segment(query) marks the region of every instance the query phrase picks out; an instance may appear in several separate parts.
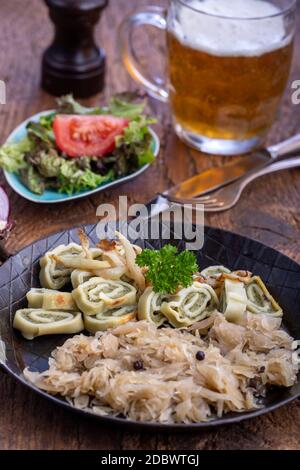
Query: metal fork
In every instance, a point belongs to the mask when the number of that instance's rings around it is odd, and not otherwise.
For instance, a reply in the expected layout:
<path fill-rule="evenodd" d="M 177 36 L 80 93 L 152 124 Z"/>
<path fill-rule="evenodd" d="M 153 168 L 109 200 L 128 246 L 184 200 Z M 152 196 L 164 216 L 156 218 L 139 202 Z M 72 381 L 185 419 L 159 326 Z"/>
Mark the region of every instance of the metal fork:
<path fill-rule="evenodd" d="M 229 209 L 236 205 L 241 196 L 242 193 L 248 184 L 257 178 L 264 175 L 282 170 L 300 166 L 300 157 L 290 158 L 290 159 L 274 163 L 266 167 L 259 170 L 254 170 L 250 172 L 245 176 L 234 182 L 205 196 L 192 199 L 181 200 L 181 203 L 199 204 L 203 204 L 206 212 L 213 212 L 224 211 Z"/>

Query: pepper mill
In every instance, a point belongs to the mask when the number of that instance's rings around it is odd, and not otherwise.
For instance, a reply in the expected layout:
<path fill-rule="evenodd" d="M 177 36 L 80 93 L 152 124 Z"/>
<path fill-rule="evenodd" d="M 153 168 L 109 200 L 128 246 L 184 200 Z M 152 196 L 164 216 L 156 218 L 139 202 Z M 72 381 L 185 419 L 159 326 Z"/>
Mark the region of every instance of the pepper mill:
<path fill-rule="evenodd" d="M 44 53 L 42 61 L 42 87 L 50 93 L 57 96 L 70 93 L 79 98 L 87 98 L 101 91 L 104 87 L 105 65 L 105 55 L 102 49 L 97 46 L 94 40 L 94 28 L 100 17 L 102 10 L 107 6 L 108 0 L 44 0 L 49 9 L 49 15 L 55 26 L 55 35 L 52 43 Z"/>

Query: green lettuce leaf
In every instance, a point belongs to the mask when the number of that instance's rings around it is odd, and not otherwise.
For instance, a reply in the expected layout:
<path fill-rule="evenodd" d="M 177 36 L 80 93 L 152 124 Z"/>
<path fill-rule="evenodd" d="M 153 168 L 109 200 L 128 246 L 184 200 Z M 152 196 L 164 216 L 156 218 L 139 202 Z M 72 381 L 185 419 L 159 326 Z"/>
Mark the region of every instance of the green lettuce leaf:
<path fill-rule="evenodd" d="M 55 148 L 55 139 L 52 127 L 48 127 L 49 122 L 44 120 L 43 121 L 43 125 L 40 120 L 40 122 L 29 122 L 27 126 L 27 133 L 28 137 L 36 146 L 40 146 L 42 148 Z"/>
<path fill-rule="evenodd" d="M 51 131 L 52 131 L 53 122 L 55 117 L 57 113 L 55 112 L 49 114 L 41 116 L 39 120 L 40 123 L 46 130 Z"/>
<path fill-rule="evenodd" d="M 130 120 L 136 118 L 142 114 L 145 106 L 144 102 L 137 103 L 132 101 L 139 96 L 135 93 L 122 93 L 112 97 L 106 107 L 96 107 L 90 108 L 83 106 L 74 100 L 73 96 L 69 94 L 62 97 L 57 100 L 58 104 L 58 113 L 70 114 L 93 115 L 106 114 L 110 114 L 118 117 L 122 117 Z"/>
<path fill-rule="evenodd" d="M 117 95 L 111 98 L 108 105 L 106 112 L 107 114 L 111 114 L 118 117 L 122 117 L 130 120 L 138 118 L 142 114 L 144 110 L 145 104 L 144 102 L 137 103 L 126 101 L 122 99 L 122 95 Z"/>
<path fill-rule="evenodd" d="M 0 148 L 0 167 L 4 169 L 9 172 L 18 173 L 22 169 L 27 167 L 27 164 L 24 158 L 26 152 L 31 151 L 31 141 L 27 138 L 25 138 L 20 141 L 15 143 L 7 144 L 1 147 Z"/>
<path fill-rule="evenodd" d="M 154 154 L 151 148 L 147 148 L 149 149 L 141 149 L 138 153 L 139 168 L 147 164 L 151 164 L 155 159 Z"/>
<path fill-rule="evenodd" d="M 47 152 L 43 150 L 36 152 L 29 152 L 26 156 L 26 160 L 29 164 L 33 165 L 40 175 L 46 178 L 52 178 L 59 177 L 61 164 L 66 160 L 61 157 L 58 154 L 55 150 L 51 150 Z"/>
<path fill-rule="evenodd" d="M 75 101 L 72 94 L 68 94 L 61 97 L 57 99 L 58 107 L 57 113 L 62 114 L 76 114 L 85 115 L 102 114 L 102 108 L 98 107 L 90 108 L 83 106 L 79 103 Z"/>
<path fill-rule="evenodd" d="M 60 174 L 58 178 L 59 182 L 59 192 L 64 193 L 71 194 L 85 190 L 92 189 L 96 188 L 103 183 L 113 179 L 113 172 L 109 171 L 106 175 L 100 175 L 95 173 L 89 169 L 83 170 L 79 169 L 75 161 L 67 161 L 62 163 L 60 170 Z"/>
<path fill-rule="evenodd" d="M 122 143 L 127 145 L 139 143 L 143 142 L 148 135 L 150 134 L 148 126 L 152 124 L 156 123 L 156 120 L 145 115 L 140 115 L 135 119 L 130 122 L 127 128 L 125 128 L 123 135 L 116 138 L 116 143 L 117 147 L 121 147 Z"/>
<path fill-rule="evenodd" d="M 44 180 L 35 169 L 31 166 L 28 167 L 20 170 L 20 176 L 21 180 L 26 187 L 31 191 L 36 194 L 40 195 L 44 193 L 45 187 L 45 182 Z"/>
<path fill-rule="evenodd" d="M 123 135 L 116 138 L 116 150 L 113 154 L 122 159 L 122 155 L 128 159 L 128 164 L 132 163 L 135 159 L 137 163 L 135 170 L 146 164 L 152 163 L 155 158 L 151 147 L 152 141 L 152 136 L 149 131 L 149 125 L 155 123 L 155 120 L 144 115 L 139 115 L 136 119 L 131 121 L 125 130 Z"/>

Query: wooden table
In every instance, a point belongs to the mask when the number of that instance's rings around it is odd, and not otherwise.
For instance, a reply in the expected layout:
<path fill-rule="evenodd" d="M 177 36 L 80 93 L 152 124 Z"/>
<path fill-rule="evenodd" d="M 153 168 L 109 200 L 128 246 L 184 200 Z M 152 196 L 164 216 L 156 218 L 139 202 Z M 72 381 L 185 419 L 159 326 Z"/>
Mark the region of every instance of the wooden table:
<path fill-rule="evenodd" d="M 56 407 L 15 382 L 11 377 L 0 372 L 0 449 L 7 449 L 244 449 L 300 449 L 300 401 L 295 402 L 263 417 L 216 430 L 186 434 L 165 434 L 130 432 L 123 429 L 111 429 Z M 96 208 L 102 202 L 115 202 L 120 194 L 126 194 L 131 202 L 147 202 L 154 196 L 155 191 L 162 190 L 206 168 L 224 164 L 224 159 L 201 155 L 180 143 L 173 133 L 167 106 L 151 101 L 152 112 L 158 115 L 159 122 L 157 128 L 161 138 L 162 148 L 157 162 L 144 174 L 132 183 L 82 200 L 56 206 L 41 206 L 28 202 L 9 190 L 12 203 L 12 215 L 17 224 L 7 244 L 8 250 L 16 250 L 50 233 L 80 224 L 96 222 Z M 2 143 L 14 127 L 25 118 L 41 110 L 53 107 L 54 99 L 40 89 L 40 65 L 41 53 L 50 42 L 52 31 L 43 2 L 36 0 L 26 1 L 26 9 L 23 0 L 15 0 L 11 2 L 1 2 L 0 11 L 0 78 L 7 83 L 7 105 L 0 105 L 0 142 Z M 255 182 L 247 189 L 238 205 L 228 212 L 206 216 L 206 224 L 224 228 L 261 240 L 292 257 L 300 262 L 300 170 L 296 169 L 267 176 Z M 136 88 L 124 69 L 118 56 L 115 38 L 116 29 L 125 13 L 143 4 L 148 4 L 150 0 L 111 0 L 97 31 L 97 38 L 106 50 L 108 57 L 107 86 L 104 93 L 89 100 L 87 104 L 103 101 L 114 92 Z M 279 119 L 269 137 L 269 142 L 276 142 L 300 131 L 300 105 L 291 105 L 291 89 L 289 86 Z M 151 48 L 163 44 L 163 36 L 150 30 L 150 38 L 141 37 L 141 49 L 147 52 L 146 60 L 155 56 Z M 300 48 L 296 52 L 291 80 L 300 78 Z M 298 40 L 300 35 L 300 10 L 298 20 Z M 164 0 L 155 0 L 154 4 L 167 4 Z"/>

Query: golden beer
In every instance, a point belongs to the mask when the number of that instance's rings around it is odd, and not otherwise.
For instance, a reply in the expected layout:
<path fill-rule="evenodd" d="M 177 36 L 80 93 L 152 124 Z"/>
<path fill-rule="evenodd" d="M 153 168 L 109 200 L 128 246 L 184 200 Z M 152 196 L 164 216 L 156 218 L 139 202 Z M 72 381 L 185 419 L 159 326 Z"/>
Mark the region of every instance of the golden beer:
<path fill-rule="evenodd" d="M 288 79 L 292 55 L 292 43 L 273 51 L 256 56 L 218 56 L 193 48 L 181 43 L 170 31 L 168 35 L 170 94 L 171 104 L 176 123 L 189 132 L 215 139 L 245 140 L 255 136 L 264 135 L 274 122 L 280 101 Z"/>
<path fill-rule="evenodd" d="M 170 0 L 167 12 L 160 7 L 150 6 L 132 15 L 121 24 L 120 41 L 124 63 L 132 77 L 154 97 L 162 101 L 170 103 L 175 131 L 180 138 L 193 147 L 207 153 L 229 155 L 245 153 L 263 144 L 265 136 L 275 120 L 288 79 L 291 63 L 296 21 L 296 0 Z M 145 73 L 142 65 L 133 47 L 132 32 L 135 26 L 150 25 L 166 31 L 167 39 L 167 76 L 165 82 L 154 74 Z"/>

